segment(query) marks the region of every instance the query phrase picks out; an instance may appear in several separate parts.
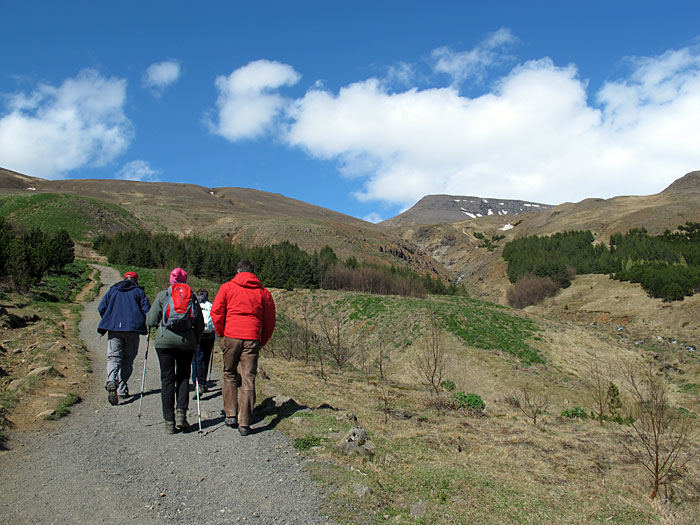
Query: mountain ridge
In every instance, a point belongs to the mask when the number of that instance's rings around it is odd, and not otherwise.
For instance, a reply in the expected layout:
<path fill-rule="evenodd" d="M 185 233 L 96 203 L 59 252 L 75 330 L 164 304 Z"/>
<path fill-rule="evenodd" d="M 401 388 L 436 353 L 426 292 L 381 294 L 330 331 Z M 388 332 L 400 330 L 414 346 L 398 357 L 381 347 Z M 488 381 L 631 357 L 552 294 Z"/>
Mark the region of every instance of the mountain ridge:
<path fill-rule="evenodd" d="M 436 224 L 444 222 L 457 222 L 470 218 L 474 219 L 493 215 L 512 216 L 517 214 L 551 209 L 553 205 L 520 200 L 451 195 L 445 194 L 431 194 L 423 197 L 413 206 L 407 210 L 378 224 L 388 229 L 414 224 Z"/>

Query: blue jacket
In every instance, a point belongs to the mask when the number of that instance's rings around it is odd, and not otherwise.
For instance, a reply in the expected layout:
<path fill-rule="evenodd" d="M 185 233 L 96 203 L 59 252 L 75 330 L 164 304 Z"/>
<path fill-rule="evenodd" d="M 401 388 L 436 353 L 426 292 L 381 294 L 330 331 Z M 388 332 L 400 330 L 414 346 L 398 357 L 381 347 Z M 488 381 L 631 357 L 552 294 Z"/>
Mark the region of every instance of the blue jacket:
<path fill-rule="evenodd" d="M 130 280 L 126 279 L 113 285 L 105 295 L 97 308 L 102 318 L 96 330 L 103 335 L 108 331 L 133 331 L 143 334 L 147 333 L 145 322 L 145 317 L 150 308 L 150 304 L 142 287 Z"/>

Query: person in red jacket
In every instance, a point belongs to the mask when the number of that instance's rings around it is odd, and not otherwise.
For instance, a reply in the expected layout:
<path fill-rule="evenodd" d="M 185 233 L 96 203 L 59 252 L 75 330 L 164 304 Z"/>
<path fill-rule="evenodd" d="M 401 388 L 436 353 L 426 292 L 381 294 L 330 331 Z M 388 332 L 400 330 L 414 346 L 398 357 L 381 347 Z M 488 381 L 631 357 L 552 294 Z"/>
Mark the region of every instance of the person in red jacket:
<path fill-rule="evenodd" d="M 274 330 L 276 317 L 275 304 L 269 291 L 264 288 L 255 274 L 253 264 L 247 260 L 242 260 L 238 263 L 235 277 L 221 286 L 214 300 L 211 313 L 216 333 L 222 341 L 224 368 L 224 379 L 222 389 L 226 425 L 237 428 L 243 437 L 249 434 L 255 400 L 255 380 L 260 349 L 268 342 Z M 236 377 L 239 364 L 241 384 L 239 393 Z"/>

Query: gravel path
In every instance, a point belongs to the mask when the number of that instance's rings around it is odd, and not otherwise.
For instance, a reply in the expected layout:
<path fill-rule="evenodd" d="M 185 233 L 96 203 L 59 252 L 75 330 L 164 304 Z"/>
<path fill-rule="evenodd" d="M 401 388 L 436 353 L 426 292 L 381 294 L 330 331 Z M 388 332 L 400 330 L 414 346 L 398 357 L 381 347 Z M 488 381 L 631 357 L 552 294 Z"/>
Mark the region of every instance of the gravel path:
<path fill-rule="evenodd" d="M 323 499 L 304 470 L 304 462 L 280 432 L 263 429 L 245 438 L 223 424 L 220 384 L 201 398 L 204 433 L 197 433 L 196 401 L 191 402 L 188 420 L 194 424 L 188 433 L 165 435 L 161 416 L 159 368 L 155 349 L 149 348 L 142 416 L 138 418 L 139 398 L 135 397 L 120 406 L 108 406 L 104 384 L 106 338 L 101 339 L 95 330 L 100 317 L 95 308 L 108 287 L 103 285 L 99 298 L 85 306 L 79 330 L 91 353 L 94 371 L 92 385 L 83 402 L 73 407 L 73 414 L 54 425 L 48 433 L 16 433 L 11 436 L 10 451 L 0 455 L 0 522 L 5 523 L 88 523 L 118 524 L 131 523 L 235 523 L 240 522 L 266 524 L 291 523 L 318 524 L 331 522 L 318 511 Z M 145 346 L 143 338 L 130 383 L 131 393 L 139 392 Z M 111 285 L 120 278 L 115 270 L 100 266 L 103 284 Z M 220 372 L 213 371 L 214 379 L 221 378 Z"/>

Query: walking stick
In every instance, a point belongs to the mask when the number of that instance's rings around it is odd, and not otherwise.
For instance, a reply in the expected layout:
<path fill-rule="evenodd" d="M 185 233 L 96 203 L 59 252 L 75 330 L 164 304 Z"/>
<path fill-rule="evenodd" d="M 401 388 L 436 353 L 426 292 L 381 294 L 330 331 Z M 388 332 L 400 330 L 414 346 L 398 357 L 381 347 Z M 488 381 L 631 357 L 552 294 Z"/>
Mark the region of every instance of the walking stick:
<path fill-rule="evenodd" d="M 198 421 L 199 430 L 197 431 L 200 433 L 202 432 L 201 419 L 200 404 L 199 389 L 199 385 L 198 378 L 195 378 L 196 394 L 197 401 Z"/>
<path fill-rule="evenodd" d="M 207 376 L 208 380 L 208 381 L 212 381 L 212 371 L 214 355 L 214 348 L 213 346 L 209 357 L 210 362 L 209 365 L 209 371 Z"/>
<path fill-rule="evenodd" d="M 142 378 L 140 398 L 139 404 L 138 417 L 140 421 L 142 408 L 142 404 L 144 391 L 145 378 L 147 358 L 148 356 L 149 343 L 150 339 L 150 329 L 147 334 L 147 342 L 145 354 L 144 359 L 143 373 Z"/>

